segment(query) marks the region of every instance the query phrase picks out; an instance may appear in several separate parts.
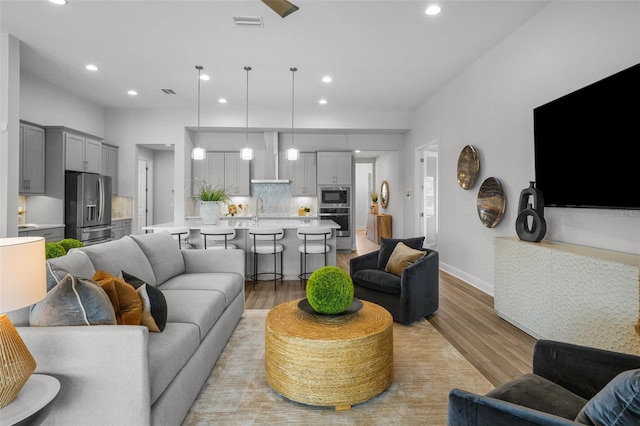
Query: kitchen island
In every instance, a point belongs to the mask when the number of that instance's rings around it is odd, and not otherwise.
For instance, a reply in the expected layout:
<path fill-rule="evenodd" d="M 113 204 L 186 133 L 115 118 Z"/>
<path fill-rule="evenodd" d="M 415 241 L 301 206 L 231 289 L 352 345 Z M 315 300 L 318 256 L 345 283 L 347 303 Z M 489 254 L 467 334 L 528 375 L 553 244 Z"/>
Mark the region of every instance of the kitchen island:
<path fill-rule="evenodd" d="M 335 230 L 341 228 L 335 221 L 304 218 L 276 218 L 267 216 L 255 221 L 248 217 L 234 218 L 222 218 L 217 226 L 225 228 L 235 228 L 236 236 L 232 243 L 247 253 L 245 273 L 248 278 L 253 272 L 253 257 L 250 252 L 250 238 L 247 231 L 254 227 L 267 228 L 279 227 L 284 229 L 284 238 L 277 241 L 284 246 L 282 271 L 286 280 L 297 280 L 300 272 L 300 255 L 298 248 L 302 241 L 297 236 L 297 229 L 304 227 L 313 227 L 317 226 L 328 227 L 334 230 L 327 242 L 331 249 L 327 255 L 327 265 L 336 266 L 336 239 Z M 188 242 L 195 248 L 200 249 L 204 248 L 204 241 L 199 231 L 206 226 L 201 224 L 201 220 L 189 218 L 184 224 L 166 223 L 142 227 L 144 232 L 152 232 L 157 229 L 169 228 L 179 226 L 188 227 L 190 231 Z M 324 265 L 324 255 L 307 255 L 307 270 L 312 271 Z M 258 273 L 271 272 L 273 267 L 273 262 L 260 259 Z M 214 225 L 207 225 L 208 228 Z"/>

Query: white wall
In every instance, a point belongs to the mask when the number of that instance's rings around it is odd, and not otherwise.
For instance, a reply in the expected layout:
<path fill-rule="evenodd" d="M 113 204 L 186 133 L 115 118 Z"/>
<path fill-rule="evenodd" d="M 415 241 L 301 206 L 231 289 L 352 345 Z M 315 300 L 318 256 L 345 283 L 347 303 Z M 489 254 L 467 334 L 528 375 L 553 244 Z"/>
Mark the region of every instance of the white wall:
<path fill-rule="evenodd" d="M 153 220 L 155 224 L 173 222 L 174 206 L 173 198 L 174 192 L 174 153 L 172 149 L 171 151 L 154 151 L 153 159 L 154 163 L 153 178 L 154 179 L 153 186 Z"/>
<path fill-rule="evenodd" d="M 493 294 L 493 238 L 499 236 L 514 236 L 519 194 L 534 177 L 533 108 L 640 62 L 640 2 L 602 2 L 552 2 L 535 17 L 457 77 L 421 107 L 418 113 L 403 153 L 404 164 L 412 164 L 416 147 L 430 140 L 439 139 L 440 210 L 439 248 L 441 265 L 444 269 Z M 640 216 L 631 212 L 625 217 L 610 216 L 605 210 L 547 208 L 545 212 L 548 228 L 547 239 L 640 254 Z M 477 192 L 481 183 L 490 176 L 500 179 L 506 191 L 507 201 L 506 212 L 501 222 L 493 229 L 485 228 L 476 215 Z M 478 183 L 470 190 L 464 191 L 456 182 L 456 169 L 459 153 L 466 144 L 473 144 L 479 152 L 481 167 Z M 406 207 L 404 221 L 407 227 L 416 226 L 414 198 Z M 414 169 L 407 167 L 404 174 L 406 182 L 413 187 Z M 607 149 L 603 146 L 594 148 L 594 168 L 597 168 L 597 149 Z M 585 180 L 576 184 L 588 184 L 589 174 L 586 169 Z"/>

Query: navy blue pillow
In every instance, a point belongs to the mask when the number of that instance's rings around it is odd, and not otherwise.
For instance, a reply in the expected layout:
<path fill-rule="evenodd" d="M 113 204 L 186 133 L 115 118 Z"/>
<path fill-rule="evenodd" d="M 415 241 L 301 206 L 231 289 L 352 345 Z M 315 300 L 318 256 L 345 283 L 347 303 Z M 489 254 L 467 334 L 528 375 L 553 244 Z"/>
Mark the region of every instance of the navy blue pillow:
<path fill-rule="evenodd" d="M 423 235 L 422 237 L 418 237 L 403 239 L 397 239 L 381 238 L 381 244 L 379 253 L 378 258 L 377 268 L 384 271 L 390 257 L 396 247 L 397 243 L 402 242 L 409 247 L 415 249 L 421 249 L 425 238 Z"/>
<path fill-rule="evenodd" d="M 623 372 L 619 374 L 612 380 L 591 399 L 587 403 L 579 413 L 575 419 L 577 422 L 589 425 L 606 426 L 615 426 L 640 425 L 640 368 Z"/>

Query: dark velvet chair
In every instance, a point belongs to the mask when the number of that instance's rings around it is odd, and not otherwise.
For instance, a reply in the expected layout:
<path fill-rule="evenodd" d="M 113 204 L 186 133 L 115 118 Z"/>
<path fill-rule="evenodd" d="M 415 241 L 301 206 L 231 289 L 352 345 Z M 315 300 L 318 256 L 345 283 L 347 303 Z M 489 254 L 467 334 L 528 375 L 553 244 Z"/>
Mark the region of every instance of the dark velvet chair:
<path fill-rule="evenodd" d="M 408 324 L 432 314 L 439 308 L 439 259 L 437 251 L 420 248 L 425 237 L 404 240 L 383 238 L 380 250 L 350 259 L 350 274 L 354 287 L 354 297 L 375 303 L 387 309 L 395 321 L 404 324 Z M 400 277 L 385 271 L 385 266 L 396 244 L 401 241 L 415 249 L 419 249 L 426 252 L 426 256 L 416 261 L 405 269 Z"/>
<path fill-rule="evenodd" d="M 623 426 L 640 424 L 640 375 L 632 370 L 640 369 L 640 357 L 599 349 L 548 340 L 539 340 L 534 349 L 532 374 L 526 374 L 502 385 L 483 396 L 453 388 L 449 393 L 448 426 L 486 425 L 491 426 L 550 425 L 608 424 Z M 613 421 L 601 421 L 604 417 Z M 628 373 L 634 374 L 629 378 Z"/>

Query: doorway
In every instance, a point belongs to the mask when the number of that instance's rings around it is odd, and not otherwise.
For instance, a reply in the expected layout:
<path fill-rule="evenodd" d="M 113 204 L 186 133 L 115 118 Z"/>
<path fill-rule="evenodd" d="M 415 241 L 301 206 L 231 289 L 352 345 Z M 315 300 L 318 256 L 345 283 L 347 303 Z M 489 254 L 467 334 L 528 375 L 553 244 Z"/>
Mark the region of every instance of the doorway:
<path fill-rule="evenodd" d="M 417 214 L 420 219 L 420 234 L 425 236 L 424 247 L 437 251 L 438 237 L 438 145 L 437 140 L 420 147 L 416 151 L 416 157 L 418 161 L 417 171 L 419 169 L 419 182 L 417 186 L 419 189 L 419 202 L 416 204 L 418 209 Z"/>
<path fill-rule="evenodd" d="M 142 228 L 153 223 L 153 162 L 150 158 L 139 157 L 138 162 L 137 196 L 137 207 L 136 211 L 137 227 L 136 233 L 143 233 Z"/>

